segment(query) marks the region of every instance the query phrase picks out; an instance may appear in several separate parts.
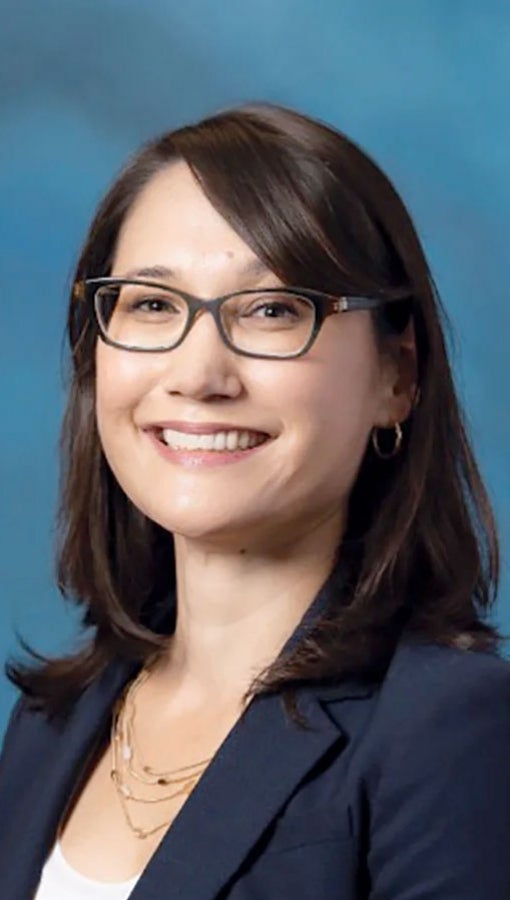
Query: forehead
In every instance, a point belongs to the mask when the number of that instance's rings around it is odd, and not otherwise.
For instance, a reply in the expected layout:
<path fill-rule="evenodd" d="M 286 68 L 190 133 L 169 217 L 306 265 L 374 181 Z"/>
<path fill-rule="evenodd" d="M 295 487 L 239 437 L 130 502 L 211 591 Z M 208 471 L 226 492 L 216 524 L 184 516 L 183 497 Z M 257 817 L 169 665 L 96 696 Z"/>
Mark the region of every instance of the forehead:
<path fill-rule="evenodd" d="M 112 270 L 115 275 L 150 266 L 162 266 L 186 276 L 192 271 L 214 273 L 219 271 L 244 272 L 262 277 L 270 271 L 212 205 L 205 195 L 187 165 L 182 160 L 169 165 L 153 176 L 135 200 L 122 225 L 116 245 Z"/>

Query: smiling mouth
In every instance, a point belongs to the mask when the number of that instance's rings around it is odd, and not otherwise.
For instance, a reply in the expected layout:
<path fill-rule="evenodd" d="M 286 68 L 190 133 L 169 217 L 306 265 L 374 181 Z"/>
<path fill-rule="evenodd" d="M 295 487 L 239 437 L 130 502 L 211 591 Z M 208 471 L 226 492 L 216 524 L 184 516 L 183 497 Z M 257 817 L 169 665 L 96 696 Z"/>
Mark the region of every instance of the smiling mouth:
<path fill-rule="evenodd" d="M 155 433 L 159 441 L 172 450 L 210 452 L 236 452 L 252 449 L 270 440 L 271 436 L 262 432 L 239 431 L 232 430 L 228 431 L 219 431 L 212 434 L 190 434 L 171 429 L 156 429 Z"/>

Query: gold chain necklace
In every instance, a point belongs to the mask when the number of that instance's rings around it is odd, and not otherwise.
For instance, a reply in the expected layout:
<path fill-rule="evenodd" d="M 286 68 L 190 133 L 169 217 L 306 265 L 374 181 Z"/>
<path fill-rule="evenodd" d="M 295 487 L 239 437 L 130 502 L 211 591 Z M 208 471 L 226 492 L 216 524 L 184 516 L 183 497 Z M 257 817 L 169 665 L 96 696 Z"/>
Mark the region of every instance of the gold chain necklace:
<path fill-rule="evenodd" d="M 111 745 L 112 765 L 110 776 L 117 792 L 126 821 L 131 831 L 140 839 L 144 839 L 170 824 L 171 819 L 151 829 L 136 826 L 132 821 L 129 809 L 129 803 L 155 804 L 163 802 L 177 796 L 190 794 L 212 757 L 193 764 L 169 771 L 158 771 L 143 762 L 134 734 L 134 721 L 135 713 L 134 698 L 139 688 L 150 674 L 151 669 L 150 664 L 143 668 L 135 680 L 130 683 L 114 706 L 111 733 Z M 146 798 L 135 795 L 126 780 L 126 774 L 144 784 L 163 788 L 169 785 L 179 785 L 178 789 L 168 795 Z M 135 758 L 140 760 L 141 771 L 135 771 Z M 185 773 L 176 777 L 176 773 Z"/>

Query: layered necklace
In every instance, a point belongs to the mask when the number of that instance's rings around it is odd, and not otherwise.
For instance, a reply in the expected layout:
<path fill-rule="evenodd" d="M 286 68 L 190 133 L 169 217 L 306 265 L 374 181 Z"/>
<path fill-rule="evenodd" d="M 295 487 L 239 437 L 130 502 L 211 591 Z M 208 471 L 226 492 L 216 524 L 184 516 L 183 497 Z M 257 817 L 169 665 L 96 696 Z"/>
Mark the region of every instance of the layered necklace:
<path fill-rule="evenodd" d="M 144 762 L 137 743 L 134 730 L 135 709 L 134 700 L 139 689 L 146 680 L 151 670 L 149 663 L 141 671 L 135 680 L 128 685 L 114 705 L 111 733 L 111 744 L 112 764 L 110 775 L 118 795 L 126 821 L 131 831 L 140 839 L 144 839 L 168 826 L 173 819 L 164 822 L 150 829 L 135 825 L 131 817 L 130 804 L 155 804 L 162 803 L 180 795 L 189 796 L 213 756 L 193 764 L 169 771 L 159 771 Z M 155 795 L 149 798 L 136 795 L 127 780 L 129 776 L 141 784 L 155 788 Z M 165 793 L 169 785 L 173 785 L 171 793 Z"/>

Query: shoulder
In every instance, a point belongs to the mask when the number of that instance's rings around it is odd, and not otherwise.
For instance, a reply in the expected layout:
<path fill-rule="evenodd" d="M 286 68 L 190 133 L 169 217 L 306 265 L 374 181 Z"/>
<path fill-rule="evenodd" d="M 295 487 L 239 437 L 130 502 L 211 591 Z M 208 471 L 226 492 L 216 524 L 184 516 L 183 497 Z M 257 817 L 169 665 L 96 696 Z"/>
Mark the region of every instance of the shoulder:
<path fill-rule="evenodd" d="M 406 897 L 415 891 L 417 884 L 428 886 L 434 896 L 454 898 L 505 898 L 510 896 L 510 860 L 507 853 L 510 818 L 510 663 L 495 654 L 406 640 L 400 643 L 385 677 L 373 699 L 372 714 L 363 757 L 363 781 L 370 797 L 371 833 L 370 867 L 377 896 Z"/>
<path fill-rule="evenodd" d="M 24 694 L 19 694 L 12 707 L 2 739 L 0 743 L 0 771 L 10 747 L 12 746 L 24 713 L 26 712 L 27 702 Z"/>
<path fill-rule="evenodd" d="M 493 653 L 445 646 L 412 638 L 405 638 L 399 644 L 381 686 L 379 700 L 384 707 L 389 703 L 394 707 L 396 699 L 407 708 L 428 708 L 439 702 L 463 702 L 467 705 L 471 702 L 490 696 L 510 705 L 510 662 Z"/>
<path fill-rule="evenodd" d="M 420 884 L 427 895 L 454 898 L 507 898 L 510 894 L 510 860 L 507 853 L 510 818 L 510 663 L 495 654 L 404 640 L 399 645 L 385 677 L 372 697 L 370 724 L 364 736 L 362 760 L 363 782 L 370 799 L 370 822 L 371 844 L 369 859 L 375 894 L 387 897 L 410 897 Z"/>
<path fill-rule="evenodd" d="M 406 753 L 422 759 L 443 753 L 445 758 L 455 754 L 459 760 L 466 755 L 461 747 L 483 750 L 494 757 L 508 755 L 510 751 L 510 662 L 493 653 L 453 648 L 406 638 L 398 646 L 386 675 L 378 690 L 370 728 L 371 736 L 380 756 L 386 763 L 393 759 L 398 766 L 404 763 Z"/>

